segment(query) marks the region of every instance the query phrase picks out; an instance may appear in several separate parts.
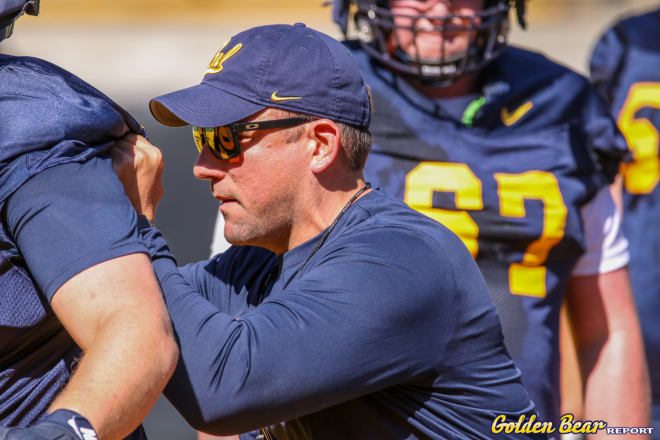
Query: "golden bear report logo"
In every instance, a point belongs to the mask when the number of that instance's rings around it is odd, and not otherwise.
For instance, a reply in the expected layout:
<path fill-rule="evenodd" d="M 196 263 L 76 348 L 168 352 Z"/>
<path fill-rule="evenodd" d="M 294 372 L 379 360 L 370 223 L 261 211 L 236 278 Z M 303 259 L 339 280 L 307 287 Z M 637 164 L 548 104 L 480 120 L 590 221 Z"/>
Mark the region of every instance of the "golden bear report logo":
<path fill-rule="evenodd" d="M 550 434 L 556 432 L 560 434 L 593 434 L 604 429 L 607 435 L 636 434 L 651 434 L 654 428 L 650 427 L 609 427 L 605 421 L 599 420 L 595 420 L 579 421 L 575 419 L 573 414 L 563 414 L 557 427 L 552 421 L 538 421 L 536 415 L 532 415 L 528 419 L 524 414 L 516 421 L 507 420 L 505 415 L 498 415 L 493 421 L 491 428 L 491 432 L 495 434 L 506 433 L 506 434 L 515 433 L 535 434 L 542 433 Z"/>

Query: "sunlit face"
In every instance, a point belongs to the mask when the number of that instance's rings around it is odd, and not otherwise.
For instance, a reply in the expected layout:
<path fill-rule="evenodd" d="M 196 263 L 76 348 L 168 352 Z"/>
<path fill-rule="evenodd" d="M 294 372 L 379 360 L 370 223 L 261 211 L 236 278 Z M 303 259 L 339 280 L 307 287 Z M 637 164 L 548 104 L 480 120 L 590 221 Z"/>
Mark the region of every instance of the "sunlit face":
<path fill-rule="evenodd" d="M 412 30 L 396 27 L 390 38 L 391 47 L 399 47 L 412 59 L 421 62 L 433 63 L 442 58 L 449 60 L 457 59 L 466 53 L 475 33 L 462 30 L 443 32 L 439 31 L 437 26 L 443 25 L 442 18 L 452 15 L 457 15 L 444 23 L 447 26 L 465 26 L 469 23 L 468 19 L 460 16 L 472 16 L 484 9 L 484 0 L 390 0 L 390 9 L 394 16 L 394 25 L 408 27 L 413 26 L 417 28 L 416 37 Z M 424 15 L 415 21 L 411 16 Z M 474 24 L 479 24 L 479 19 L 477 18 Z"/>
<path fill-rule="evenodd" d="M 305 167 L 305 156 L 302 152 L 302 140 L 296 138 L 295 133 L 296 127 L 284 129 L 241 132 L 241 148 L 243 152 L 239 160 L 230 162 L 216 158 L 205 145 L 194 167 L 194 174 L 198 179 L 210 181 L 212 195 L 221 202 L 220 210 L 225 220 L 224 233 L 227 242 L 237 245 L 252 245 L 264 247 L 277 252 L 288 239 L 295 214 L 294 209 L 298 187 L 302 184 Z M 263 121 L 283 118 L 277 110 L 267 109 L 247 119 L 251 121 Z"/>

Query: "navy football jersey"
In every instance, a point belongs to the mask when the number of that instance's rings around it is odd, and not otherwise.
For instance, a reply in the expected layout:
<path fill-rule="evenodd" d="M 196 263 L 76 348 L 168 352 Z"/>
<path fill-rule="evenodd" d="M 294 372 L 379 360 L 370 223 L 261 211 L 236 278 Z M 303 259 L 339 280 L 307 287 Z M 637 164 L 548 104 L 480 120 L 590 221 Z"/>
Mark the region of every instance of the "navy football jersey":
<path fill-rule="evenodd" d="M 373 93 L 375 110 L 371 125 L 375 143 L 366 165 L 366 180 L 402 199 L 412 207 L 449 227 L 459 236 L 475 258 L 487 282 L 500 317 L 508 349 L 522 372 L 524 382 L 543 419 L 556 420 L 559 412 L 558 333 L 558 316 L 564 293 L 573 268 L 584 250 L 584 233 L 580 209 L 601 188 L 611 181 L 626 150 L 625 144 L 604 104 L 585 78 L 534 53 L 511 47 L 483 71 L 485 83 L 482 94 L 469 105 L 462 121 L 448 114 L 446 105 L 422 94 L 405 81 L 375 63 L 352 43 L 348 42 Z"/>
<path fill-rule="evenodd" d="M 623 228 L 629 240 L 631 281 L 642 327 L 651 378 L 654 406 L 654 419 L 660 419 L 660 308 L 660 270 L 658 266 L 660 255 L 660 234 L 657 227 L 660 216 L 660 157 L 659 153 L 660 129 L 660 10 L 639 16 L 631 17 L 618 23 L 604 35 L 595 48 L 591 62 L 591 71 L 594 84 L 607 100 L 633 155 L 633 161 L 623 166 L 621 170 L 623 178 Z"/>
<path fill-rule="evenodd" d="M 77 77 L 45 61 L 29 57 L 15 57 L 0 54 L 0 212 L 0 354 L 0 426 L 26 426 L 40 420 L 66 383 L 81 352 L 55 315 L 49 304 L 51 297 L 64 282 L 92 265 L 123 255 L 145 251 L 137 239 L 136 216 L 113 170 L 108 156 L 100 156 L 130 129 L 144 134 L 137 122 L 111 100 Z"/>

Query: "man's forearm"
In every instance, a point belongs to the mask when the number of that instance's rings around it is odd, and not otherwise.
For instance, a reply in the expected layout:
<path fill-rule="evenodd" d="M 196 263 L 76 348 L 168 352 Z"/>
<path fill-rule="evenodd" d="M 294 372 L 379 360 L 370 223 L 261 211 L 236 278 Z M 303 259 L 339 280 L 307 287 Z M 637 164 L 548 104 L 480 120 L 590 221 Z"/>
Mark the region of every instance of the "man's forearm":
<path fill-rule="evenodd" d="M 605 420 L 609 426 L 644 427 L 650 426 L 650 383 L 645 358 L 637 332 L 633 330 L 622 329 L 612 332 L 607 340 L 599 347 L 585 348 L 581 357 L 581 364 L 592 367 L 587 373 L 585 383 L 584 420 Z M 602 431 L 589 438 L 596 439 L 604 438 L 612 440 L 617 438 Z M 641 440 L 650 438 L 650 436 L 635 436 Z"/>
<path fill-rule="evenodd" d="M 168 314 L 162 299 L 160 290 L 147 256 L 143 254 L 131 254 L 104 262 L 87 269 L 68 281 L 54 294 L 51 304 L 56 314 L 68 332 L 85 353 L 70 382 L 50 409 L 66 408 L 77 412 L 86 417 L 103 440 L 121 439 L 135 429 L 154 403 L 174 369 L 178 358 L 178 350 L 174 341 Z"/>
<path fill-rule="evenodd" d="M 50 411 L 62 408 L 67 408 L 83 414 L 97 431 L 100 439 L 121 439 L 133 431 L 146 416 L 158 397 L 174 369 L 178 352 L 169 330 L 169 323 L 146 318 L 135 313 L 135 317 L 125 314 L 106 321 L 79 363 L 72 379 L 51 407 Z"/>
<path fill-rule="evenodd" d="M 650 385 L 641 332 L 626 267 L 604 274 L 572 278 L 567 293 L 569 310 L 574 327 L 579 360 L 584 380 L 585 393 L 583 418 L 587 420 L 604 420 L 610 426 L 643 427 L 650 426 Z M 615 440 L 616 436 L 608 436 L 604 430 L 591 437 Z"/>

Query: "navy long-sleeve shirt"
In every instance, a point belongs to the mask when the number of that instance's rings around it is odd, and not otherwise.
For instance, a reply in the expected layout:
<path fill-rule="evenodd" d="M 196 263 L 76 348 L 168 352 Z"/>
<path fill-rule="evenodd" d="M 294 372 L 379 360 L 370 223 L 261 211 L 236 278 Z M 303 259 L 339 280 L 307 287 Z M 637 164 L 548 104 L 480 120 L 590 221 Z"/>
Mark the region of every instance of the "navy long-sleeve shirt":
<path fill-rule="evenodd" d="M 210 260 L 178 269 L 157 229 L 142 226 L 141 233 L 149 249 L 181 347 L 181 360 L 165 394 L 193 426 L 217 434 L 245 432 L 267 425 L 276 439 L 490 439 L 499 437 L 491 433 L 492 422 L 499 413 L 514 421 L 521 415 L 531 416 L 536 411 L 520 381 L 520 373 L 505 349 L 497 315 L 476 264 L 459 239 L 440 224 L 406 207 L 403 203 L 376 190 L 355 201 L 323 244 L 297 275 L 298 269 L 314 250 L 320 235 L 280 256 L 256 247 L 234 247 Z M 521 434 L 514 438 L 531 438 Z"/>

